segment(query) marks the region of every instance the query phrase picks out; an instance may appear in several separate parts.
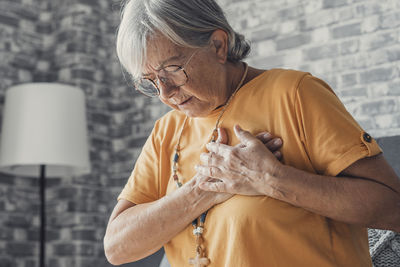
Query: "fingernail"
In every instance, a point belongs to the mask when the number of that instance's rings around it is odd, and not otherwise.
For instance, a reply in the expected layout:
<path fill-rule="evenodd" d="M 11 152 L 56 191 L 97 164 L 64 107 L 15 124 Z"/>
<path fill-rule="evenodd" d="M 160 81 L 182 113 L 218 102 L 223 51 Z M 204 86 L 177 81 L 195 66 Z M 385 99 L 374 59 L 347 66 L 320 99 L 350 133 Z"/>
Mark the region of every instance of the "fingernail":
<path fill-rule="evenodd" d="M 265 133 L 264 136 L 264 138 L 268 138 L 272 136 L 271 135 L 270 133 Z"/>
<path fill-rule="evenodd" d="M 281 139 L 277 138 L 276 140 L 275 138 L 274 144 L 277 145 L 281 145 L 282 143 Z"/>

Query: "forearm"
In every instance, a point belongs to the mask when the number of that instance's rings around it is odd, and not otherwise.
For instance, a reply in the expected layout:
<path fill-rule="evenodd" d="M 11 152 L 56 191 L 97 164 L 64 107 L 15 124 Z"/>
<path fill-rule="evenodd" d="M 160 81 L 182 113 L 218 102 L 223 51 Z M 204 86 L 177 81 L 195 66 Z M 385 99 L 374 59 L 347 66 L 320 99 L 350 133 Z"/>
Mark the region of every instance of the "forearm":
<path fill-rule="evenodd" d="M 210 199 L 206 197 L 207 194 L 188 185 L 186 185 L 173 193 L 158 200 L 150 203 L 142 204 L 129 208 L 120 214 L 109 224 L 104 240 L 106 254 L 109 261 L 116 265 L 138 260 L 153 253 L 189 225 L 192 220 L 198 216 L 212 205 Z"/>
<path fill-rule="evenodd" d="M 283 166 L 275 175 L 266 177 L 265 194 L 275 198 L 324 216 L 343 222 L 362 225 L 366 227 L 391 229 L 396 231 L 400 231 L 400 195 L 386 186 L 370 180 L 359 178 L 324 176 L 310 173 L 288 166 Z"/>

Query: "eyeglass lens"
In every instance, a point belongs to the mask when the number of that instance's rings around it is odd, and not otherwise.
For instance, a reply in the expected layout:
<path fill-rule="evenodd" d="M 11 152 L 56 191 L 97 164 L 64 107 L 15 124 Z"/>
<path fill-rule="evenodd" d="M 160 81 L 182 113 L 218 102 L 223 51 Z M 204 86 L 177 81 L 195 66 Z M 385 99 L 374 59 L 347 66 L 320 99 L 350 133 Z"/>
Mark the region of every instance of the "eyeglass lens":
<path fill-rule="evenodd" d="M 177 66 L 167 66 L 165 69 L 161 70 L 159 75 L 155 82 L 149 79 L 142 78 L 140 82 L 136 84 L 138 90 L 139 90 L 146 95 L 151 96 L 155 96 L 159 94 L 157 87 L 160 87 L 160 81 L 166 86 L 172 87 L 176 87 L 184 85 L 187 81 L 187 77 L 184 71 L 181 67 Z"/>

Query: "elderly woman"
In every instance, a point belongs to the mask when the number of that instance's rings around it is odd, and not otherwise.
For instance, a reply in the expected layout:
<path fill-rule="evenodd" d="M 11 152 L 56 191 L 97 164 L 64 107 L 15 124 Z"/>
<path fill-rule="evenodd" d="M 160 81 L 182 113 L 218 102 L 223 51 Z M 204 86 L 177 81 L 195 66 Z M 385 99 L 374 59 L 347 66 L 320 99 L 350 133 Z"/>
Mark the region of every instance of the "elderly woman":
<path fill-rule="evenodd" d="M 366 227 L 400 230 L 400 180 L 385 160 L 375 140 L 360 128 L 326 83 L 308 73 L 279 69 L 263 70 L 250 67 L 242 61 L 249 51 L 249 46 L 242 36 L 232 30 L 221 9 L 214 0 L 131 0 L 125 4 L 118 33 L 117 50 L 120 61 L 132 77 L 137 90 L 151 97 L 157 97 L 173 109 L 156 122 L 111 215 L 104 240 L 105 253 L 110 263 L 117 265 L 138 260 L 151 254 L 164 246 L 167 257 L 172 266 L 335 266 L 371 266 Z"/>

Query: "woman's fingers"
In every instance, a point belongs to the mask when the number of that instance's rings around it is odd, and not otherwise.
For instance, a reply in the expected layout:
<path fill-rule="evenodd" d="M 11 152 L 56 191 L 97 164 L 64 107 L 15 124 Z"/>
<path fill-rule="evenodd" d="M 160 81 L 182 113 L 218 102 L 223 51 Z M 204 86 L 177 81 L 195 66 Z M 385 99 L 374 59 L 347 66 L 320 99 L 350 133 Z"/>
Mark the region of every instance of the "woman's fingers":
<path fill-rule="evenodd" d="M 282 158 L 282 153 L 280 151 L 277 151 L 273 152 L 274 156 L 279 160 L 283 159 Z"/>
<path fill-rule="evenodd" d="M 262 132 L 258 134 L 257 133 L 256 138 L 258 138 L 261 142 L 266 143 L 271 140 L 273 139 L 273 137 L 271 133 L 267 132 Z"/>
<path fill-rule="evenodd" d="M 217 143 L 227 144 L 229 140 L 228 137 L 226 130 L 227 129 L 222 128 L 218 128 L 217 130 L 218 132 L 218 136 Z"/>
<path fill-rule="evenodd" d="M 282 153 L 279 151 L 278 151 L 282 146 L 282 139 L 276 137 L 275 139 L 274 136 L 268 132 L 262 132 L 256 135 L 256 137 L 271 151 L 278 160 L 281 160 L 282 158 Z"/>
<path fill-rule="evenodd" d="M 281 148 L 282 144 L 282 140 L 279 138 L 273 138 L 273 139 L 264 144 L 266 145 L 265 146 L 272 152 L 276 151 Z"/>
<path fill-rule="evenodd" d="M 220 164 L 224 161 L 224 158 L 221 156 L 217 154 L 211 152 L 209 153 L 202 153 L 200 156 L 200 161 L 204 164 L 211 166 L 216 166 Z"/>

